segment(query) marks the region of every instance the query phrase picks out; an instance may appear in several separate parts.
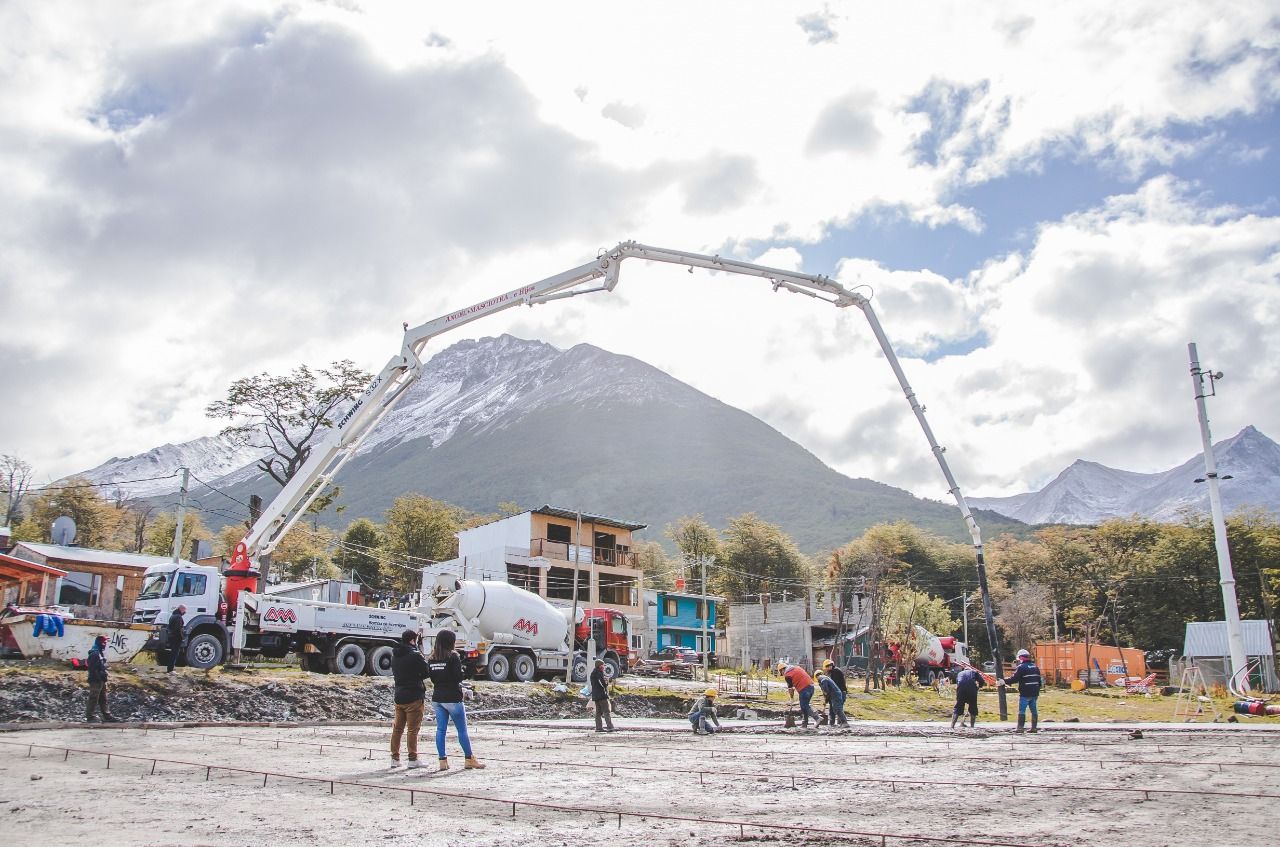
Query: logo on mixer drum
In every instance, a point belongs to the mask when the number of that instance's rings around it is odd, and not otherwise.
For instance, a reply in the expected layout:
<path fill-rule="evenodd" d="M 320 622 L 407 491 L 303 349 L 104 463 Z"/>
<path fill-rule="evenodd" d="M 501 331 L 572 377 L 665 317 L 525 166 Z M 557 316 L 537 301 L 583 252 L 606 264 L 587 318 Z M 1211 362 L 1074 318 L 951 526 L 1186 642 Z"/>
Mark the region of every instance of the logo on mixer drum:
<path fill-rule="evenodd" d="M 276 607 L 269 607 L 264 616 L 264 620 L 269 623 L 286 623 L 291 624 L 296 623 L 297 618 L 295 612 L 291 609 L 280 609 Z"/>
<path fill-rule="evenodd" d="M 513 626 L 514 630 L 530 636 L 536 636 L 538 632 L 538 625 L 536 621 L 531 621 L 527 619 L 521 618 Z"/>

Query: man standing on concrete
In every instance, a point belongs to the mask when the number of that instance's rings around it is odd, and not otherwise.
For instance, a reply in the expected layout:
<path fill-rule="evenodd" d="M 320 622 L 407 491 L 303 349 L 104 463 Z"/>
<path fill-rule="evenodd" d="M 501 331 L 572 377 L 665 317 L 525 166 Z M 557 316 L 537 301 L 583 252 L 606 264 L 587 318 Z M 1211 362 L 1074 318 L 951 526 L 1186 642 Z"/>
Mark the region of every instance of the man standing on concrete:
<path fill-rule="evenodd" d="M 813 718 L 816 727 L 819 722 L 819 714 L 809 705 L 815 691 L 813 680 L 803 668 L 797 665 L 788 665 L 784 662 L 779 662 L 778 671 L 783 677 L 787 684 L 789 699 L 798 694 L 799 703 L 802 720 L 802 726 L 808 727 L 809 717 Z"/>
<path fill-rule="evenodd" d="M 391 763 L 390 770 L 400 766 L 400 744 L 402 736 L 407 731 L 408 768 L 413 769 L 420 767 L 417 752 L 417 741 L 425 710 L 425 680 L 429 675 L 429 669 L 424 657 L 418 648 L 418 633 L 412 630 L 406 630 L 401 634 L 400 643 L 393 648 L 392 670 L 394 679 L 394 707 L 395 713 L 390 742 Z"/>
<path fill-rule="evenodd" d="M 997 680 L 1001 686 L 1018 682 L 1019 706 L 1016 732 L 1024 733 L 1025 713 L 1029 708 L 1032 722 L 1030 732 L 1034 733 L 1038 732 L 1038 720 L 1037 701 L 1042 685 L 1041 673 L 1027 650 L 1022 649 L 1017 652 L 1017 668 L 1011 677 Z"/>
<path fill-rule="evenodd" d="M 956 677 L 956 700 L 953 710 L 951 728 L 955 728 L 957 721 L 961 719 L 966 706 L 970 716 L 970 727 L 976 726 L 976 720 L 978 712 L 977 698 L 979 688 L 985 684 L 981 675 L 974 668 L 965 668 Z"/>
<path fill-rule="evenodd" d="M 847 698 L 847 685 L 846 678 L 842 670 L 836 666 L 833 660 L 828 659 L 823 662 L 823 670 L 832 680 L 836 685 L 842 694 Z"/>
<path fill-rule="evenodd" d="M 93 722 L 95 709 L 100 712 L 102 722 L 118 722 L 119 719 L 110 714 L 107 699 L 107 687 L 108 673 L 105 649 L 108 638 L 104 635 L 99 635 L 87 655 L 89 697 L 86 712 L 86 722 Z"/>
<path fill-rule="evenodd" d="M 182 648 L 184 636 L 186 606 L 181 604 L 175 608 L 170 617 L 166 629 L 168 656 L 167 672 L 174 672 L 175 665 Z"/>
<path fill-rule="evenodd" d="M 604 671 L 605 665 L 603 660 L 597 659 L 593 670 L 589 676 L 590 690 L 590 696 L 594 706 L 595 732 L 603 732 L 602 721 L 607 724 L 607 732 L 613 732 L 614 728 L 611 717 L 608 686 Z"/>

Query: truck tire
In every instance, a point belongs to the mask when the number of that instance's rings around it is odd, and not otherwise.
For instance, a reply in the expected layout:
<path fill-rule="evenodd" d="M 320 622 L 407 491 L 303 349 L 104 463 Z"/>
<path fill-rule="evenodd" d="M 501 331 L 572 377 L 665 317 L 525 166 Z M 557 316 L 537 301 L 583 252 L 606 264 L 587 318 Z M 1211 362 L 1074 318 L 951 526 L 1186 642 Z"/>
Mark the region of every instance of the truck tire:
<path fill-rule="evenodd" d="M 214 635 L 206 632 L 195 635 L 189 639 L 186 649 L 186 657 L 188 666 L 203 670 L 207 670 L 220 664 L 224 656 L 224 650 L 222 642 Z"/>
<path fill-rule="evenodd" d="M 366 653 L 368 672 L 375 676 L 389 677 L 393 675 L 392 662 L 394 651 L 390 645 L 379 645 L 369 648 Z"/>
<path fill-rule="evenodd" d="M 610 681 L 621 676 L 621 671 L 620 666 L 616 658 L 609 656 L 603 659 L 604 663 L 604 674 L 606 681 Z"/>
<path fill-rule="evenodd" d="M 335 658 L 338 673 L 345 675 L 359 675 L 363 673 L 366 667 L 366 655 L 364 649 L 357 643 L 348 643 L 341 646 L 336 653 Z"/>
<path fill-rule="evenodd" d="M 512 676 L 516 681 L 523 682 L 528 682 L 533 680 L 536 673 L 536 664 L 533 658 L 526 654 L 521 653 L 514 656 L 512 660 Z"/>
<path fill-rule="evenodd" d="M 572 680 L 575 682 L 585 682 L 588 677 L 588 664 L 585 656 L 578 655 L 574 657 L 572 661 Z"/>
<path fill-rule="evenodd" d="M 506 682 L 510 671 L 510 660 L 508 656 L 502 653 L 494 653 L 489 657 L 489 661 L 487 667 L 487 675 L 490 680 L 496 682 Z"/>
<path fill-rule="evenodd" d="M 925 668 L 920 671 L 918 675 L 920 686 L 927 686 L 932 685 L 934 678 L 934 671 L 930 668 Z"/>

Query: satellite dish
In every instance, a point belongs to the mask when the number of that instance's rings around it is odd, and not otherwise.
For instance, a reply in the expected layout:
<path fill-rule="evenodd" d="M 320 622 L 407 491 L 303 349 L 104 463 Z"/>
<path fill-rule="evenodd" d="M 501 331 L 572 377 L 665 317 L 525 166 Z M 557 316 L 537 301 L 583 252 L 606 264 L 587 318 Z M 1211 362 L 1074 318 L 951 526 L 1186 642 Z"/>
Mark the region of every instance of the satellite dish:
<path fill-rule="evenodd" d="M 63 546 L 68 546 L 75 540 L 77 529 L 74 519 L 68 516 L 60 516 L 52 523 L 52 539 L 54 543 Z"/>

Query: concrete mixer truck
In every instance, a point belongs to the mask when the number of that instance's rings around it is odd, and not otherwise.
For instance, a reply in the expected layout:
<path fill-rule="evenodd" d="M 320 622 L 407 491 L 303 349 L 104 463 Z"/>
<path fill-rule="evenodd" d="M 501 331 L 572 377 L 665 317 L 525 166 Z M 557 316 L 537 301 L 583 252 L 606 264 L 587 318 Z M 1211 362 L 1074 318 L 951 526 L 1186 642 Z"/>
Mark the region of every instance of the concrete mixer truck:
<path fill-rule="evenodd" d="M 424 598 L 422 613 L 431 615 L 431 624 L 423 636 L 427 644 L 441 628 L 456 631 L 459 644 L 472 675 L 496 681 L 529 681 L 540 675 L 548 676 L 563 675 L 572 662 L 573 680 L 585 681 L 588 671 L 588 641 L 595 641 L 595 657 L 604 661 L 606 677 L 612 678 L 626 671 L 629 641 L 627 621 L 623 613 L 607 608 L 579 608 L 572 630 L 570 624 L 571 609 L 556 607 L 539 596 L 509 583 L 494 581 L 462 581 L 443 576 L 431 598 Z"/>

